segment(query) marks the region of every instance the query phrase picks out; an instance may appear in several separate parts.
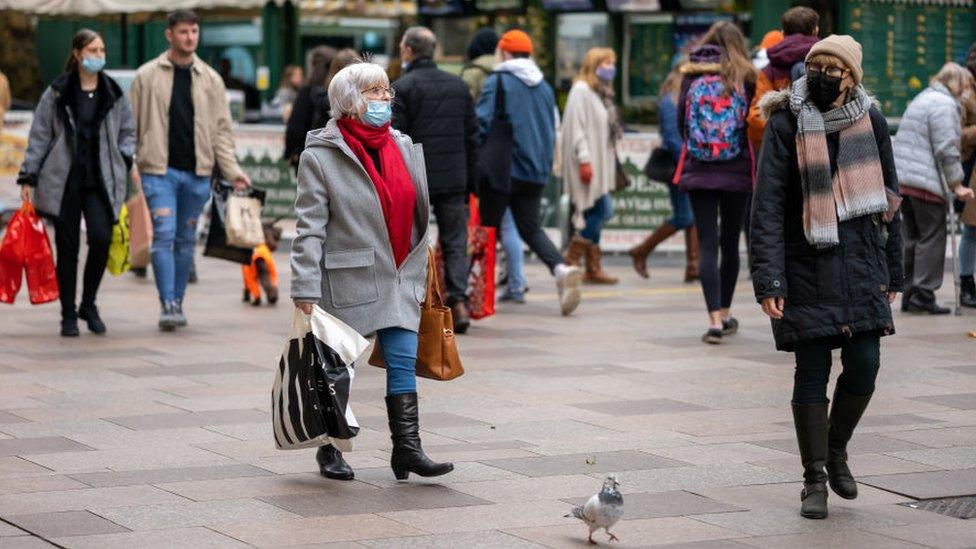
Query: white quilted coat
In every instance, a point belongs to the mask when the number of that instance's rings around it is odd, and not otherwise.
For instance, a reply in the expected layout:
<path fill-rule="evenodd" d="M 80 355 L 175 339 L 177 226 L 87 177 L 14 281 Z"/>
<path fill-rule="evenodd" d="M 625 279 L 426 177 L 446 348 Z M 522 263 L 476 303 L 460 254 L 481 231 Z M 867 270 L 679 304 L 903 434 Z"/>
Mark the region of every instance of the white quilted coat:
<path fill-rule="evenodd" d="M 899 185 L 920 189 L 939 196 L 946 196 L 939 174 L 940 169 L 948 185 L 953 188 L 963 181 L 963 171 L 960 159 L 960 151 L 962 128 L 962 106 L 943 84 L 935 83 L 921 92 L 912 100 L 904 114 L 897 133 L 892 140 L 895 161 Z"/>

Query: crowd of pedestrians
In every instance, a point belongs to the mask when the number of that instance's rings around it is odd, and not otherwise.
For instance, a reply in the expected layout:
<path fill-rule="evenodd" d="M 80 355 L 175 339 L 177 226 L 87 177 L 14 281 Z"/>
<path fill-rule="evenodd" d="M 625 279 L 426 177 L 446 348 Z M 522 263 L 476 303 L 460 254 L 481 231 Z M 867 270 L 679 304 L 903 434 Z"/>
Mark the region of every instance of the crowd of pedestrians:
<path fill-rule="evenodd" d="M 893 139 L 886 119 L 865 87 L 861 45 L 849 36 L 820 37 L 820 16 L 806 7 L 785 11 L 780 30 L 767 36 L 757 60 L 750 59 L 746 38 L 733 21 L 716 22 L 673 66 L 660 88 L 658 118 L 662 144 L 647 166 L 669 188 L 673 216 L 628 252 L 638 276 L 648 279 L 648 258 L 660 244 L 683 230 L 685 239 L 685 282 L 699 281 L 708 318 L 702 341 L 717 345 L 740 329 L 731 309 L 740 273 L 740 247 L 744 230 L 755 298 L 769 318 L 776 348 L 794 354 L 792 409 L 803 471 L 802 516 L 826 518 L 828 488 L 846 500 L 858 497 L 845 449 L 875 390 L 882 337 L 895 334 L 891 305 L 902 291 L 902 311 L 927 315 L 950 312 L 935 299 L 944 279 L 948 208 L 957 208 L 966 222 L 957 259 L 962 306 L 976 307 L 976 205 L 970 183 L 976 158 L 976 44 L 963 64 L 947 63 L 909 104 Z M 316 305 L 364 336 L 374 336 L 386 367 L 386 404 L 393 445 L 391 466 L 396 477 L 444 475 L 454 466 L 428 459 L 420 443 L 416 375 L 420 307 L 428 288 L 429 240 L 433 215 L 454 333 L 469 329 L 469 229 L 476 211 L 481 225 L 494 228 L 506 257 L 504 301 L 525 302 L 524 249 L 533 252 L 553 275 L 561 315 L 572 315 L 581 304 L 581 285 L 618 283 L 602 266 L 601 234 L 614 212 L 613 193 L 627 186 L 616 151 L 625 129 L 614 92 L 619 58 L 612 48 L 587 51 L 560 113 L 555 94 L 534 59 L 534 40 L 522 30 L 481 29 L 473 36 L 459 77 L 439 68 L 435 60 L 439 39 L 428 27 L 411 27 L 399 43 L 402 76 L 391 83 L 387 71 L 351 49 L 313 48 L 304 67 L 287 67 L 274 100 L 286 124 L 284 158 L 297 171 L 296 234 L 291 251 L 291 297 L 298 310 L 311 315 Z M 23 199 L 54 222 L 63 337 L 79 336 L 79 319 L 96 335 L 108 331 L 95 301 L 130 180 L 145 196 L 152 221 L 151 261 L 160 304 L 159 329 L 170 332 L 188 324 L 183 305 L 193 263 L 198 218 L 211 193 L 215 171 L 243 192 L 252 182 L 238 164 L 224 80 L 196 55 L 200 22 L 193 12 L 178 9 L 168 17 L 167 50 L 138 69 L 128 95 L 105 72 L 105 41 L 95 32 L 81 29 L 72 40 L 64 72 L 44 91 L 35 113 L 19 178 Z M 563 254 L 542 229 L 542 191 L 557 174 L 571 205 L 573 233 Z M 321 471 L 329 479 L 351 480 L 355 474 L 334 445 L 324 445 L 316 454 Z M 82 218 L 88 241 L 80 304 L 75 297 Z M 828 400 L 831 352 L 840 348 L 843 370 Z M 9 103 L 6 81 L 0 74 L 0 115 Z"/>

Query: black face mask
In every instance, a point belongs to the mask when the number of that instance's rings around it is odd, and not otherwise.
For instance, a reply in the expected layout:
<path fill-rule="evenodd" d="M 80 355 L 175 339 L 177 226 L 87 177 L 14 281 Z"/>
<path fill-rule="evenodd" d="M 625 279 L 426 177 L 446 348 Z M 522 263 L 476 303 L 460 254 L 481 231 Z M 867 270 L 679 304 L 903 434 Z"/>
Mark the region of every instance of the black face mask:
<path fill-rule="evenodd" d="M 827 110 L 832 103 L 840 96 L 840 89 L 842 78 L 828 76 L 821 74 L 812 75 L 807 73 L 807 85 L 808 97 L 821 112 Z"/>

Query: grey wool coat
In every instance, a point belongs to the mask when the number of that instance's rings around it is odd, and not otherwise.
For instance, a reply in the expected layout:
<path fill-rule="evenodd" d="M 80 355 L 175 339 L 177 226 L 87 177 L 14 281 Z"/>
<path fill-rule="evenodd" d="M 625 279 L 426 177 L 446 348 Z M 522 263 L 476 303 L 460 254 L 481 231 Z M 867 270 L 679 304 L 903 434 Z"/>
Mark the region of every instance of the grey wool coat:
<path fill-rule="evenodd" d="M 417 331 L 420 319 L 420 305 L 426 294 L 429 200 L 422 146 L 396 130 L 391 130 L 415 187 L 416 195 L 412 248 L 401 267 L 396 267 L 381 206 L 374 186 L 365 169 L 345 142 L 334 119 L 324 128 L 307 133 L 305 150 L 300 156 L 296 205 L 297 235 L 292 245 L 291 258 L 292 281 L 291 298 L 316 303 L 366 337 L 383 328 L 396 327 Z"/>
<path fill-rule="evenodd" d="M 35 187 L 34 205 L 39 212 L 55 217 L 60 214 L 62 201 L 75 155 L 76 116 L 71 95 L 78 78 L 77 73 L 73 71 L 60 75 L 43 94 L 35 111 L 24 159 L 16 182 Z M 98 167 L 116 221 L 126 197 L 128 172 L 132 164 L 136 143 L 135 123 L 129 102 L 116 82 L 111 77 L 99 72 L 99 110 L 104 113 L 96 133 L 98 146 Z"/>
<path fill-rule="evenodd" d="M 916 96 L 910 103 L 903 116 L 897 132 L 892 141 L 899 185 L 923 190 L 938 196 L 946 196 L 940 177 L 940 170 L 951 188 L 957 186 L 964 178 L 960 155 L 962 128 L 962 106 L 942 83 L 934 83 Z"/>

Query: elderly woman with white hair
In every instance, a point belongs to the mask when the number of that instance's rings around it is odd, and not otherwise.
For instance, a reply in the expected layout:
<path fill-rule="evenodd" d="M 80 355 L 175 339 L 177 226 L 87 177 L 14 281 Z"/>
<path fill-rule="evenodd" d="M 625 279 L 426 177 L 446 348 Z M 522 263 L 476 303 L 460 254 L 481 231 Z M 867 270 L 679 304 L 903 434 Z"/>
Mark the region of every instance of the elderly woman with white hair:
<path fill-rule="evenodd" d="M 391 466 L 398 481 L 406 479 L 411 472 L 423 476 L 440 476 L 453 470 L 453 464 L 432 462 L 420 446 L 415 369 L 421 303 L 426 291 L 429 204 L 422 146 L 390 127 L 392 91 L 385 70 L 372 63 L 354 63 L 335 74 L 328 89 L 332 118 L 323 129 L 309 132 L 298 164 L 297 233 L 291 250 L 291 294 L 296 306 L 309 315 L 315 303 L 365 336 L 375 334 L 387 365 L 387 409 L 393 445 Z M 351 481 L 355 475 L 335 446 L 321 446 L 316 457 L 324 477 Z"/>

